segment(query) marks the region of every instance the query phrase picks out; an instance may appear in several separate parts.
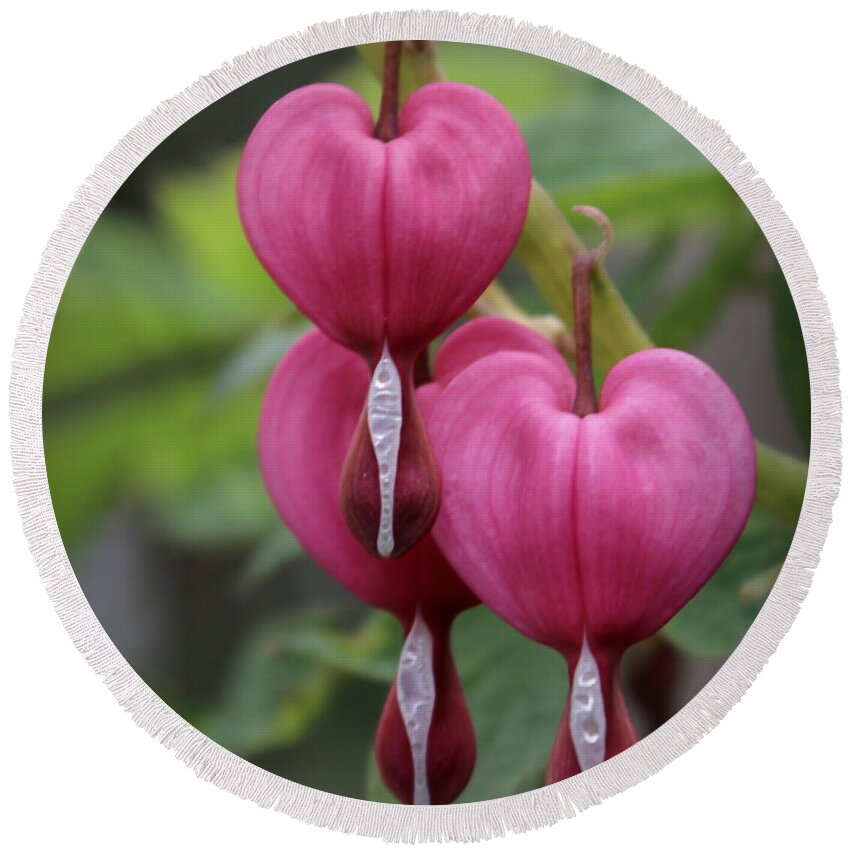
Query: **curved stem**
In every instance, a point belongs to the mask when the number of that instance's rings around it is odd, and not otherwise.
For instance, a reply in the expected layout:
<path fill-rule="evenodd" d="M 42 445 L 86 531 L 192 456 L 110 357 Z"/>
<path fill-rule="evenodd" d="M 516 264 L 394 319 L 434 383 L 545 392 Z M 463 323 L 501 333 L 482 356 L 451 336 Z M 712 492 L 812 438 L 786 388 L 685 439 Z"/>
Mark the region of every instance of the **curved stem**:
<path fill-rule="evenodd" d="M 407 98 L 416 90 L 429 83 L 442 81 L 446 78 L 438 64 L 436 44 L 432 41 L 421 42 L 403 41 L 399 88 L 399 106 L 403 106 Z M 384 68 L 385 46 L 381 41 L 359 46 L 357 49 L 378 81 L 382 79 Z"/>
<path fill-rule="evenodd" d="M 572 285 L 574 309 L 574 333 L 576 349 L 576 374 L 577 386 L 573 412 L 580 417 L 597 412 L 598 408 L 592 364 L 591 341 L 591 312 L 590 279 L 595 261 L 595 252 L 587 252 L 575 260 L 572 271 Z"/>
<path fill-rule="evenodd" d="M 603 243 L 596 249 L 584 252 L 574 260 L 572 268 L 572 292 L 573 296 L 577 389 L 573 412 L 580 417 L 599 411 L 596 394 L 592 363 L 591 277 L 595 266 L 603 260 L 609 250 L 613 240 L 612 226 L 606 216 L 597 208 L 586 206 L 574 206 L 573 211 L 584 215 L 592 219 L 602 228 L 604 235 Z"/>

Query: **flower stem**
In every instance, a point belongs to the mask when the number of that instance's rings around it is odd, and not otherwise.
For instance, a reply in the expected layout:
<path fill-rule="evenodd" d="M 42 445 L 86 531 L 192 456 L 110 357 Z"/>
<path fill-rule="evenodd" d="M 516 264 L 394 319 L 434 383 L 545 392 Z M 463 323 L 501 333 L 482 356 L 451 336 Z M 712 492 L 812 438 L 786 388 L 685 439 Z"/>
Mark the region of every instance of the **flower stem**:
<path fill-rule="evenodd" d="M 402 46 L 399 82 L 399 107 L 403 106 L 407 98 L 417 89 L 427 84 L 444 80 L 445 77 L 438 63 L 436 46 L 433 41 L 419 42 L 405 41 Z M 381 81 L 384 70 L 385 47 L 382 42 L 360 45 L 357 49 L 377 79 Z"/>
<path fill-rule="evenodd" d="M 580 417 L 597 412 L 598 408 L 592 364 L 592 325 L 590 284 L 593 271 L 596 265 L 602 262 L 610 247 L 613 237 L 611 225 L 606 216 L 597 208 L 586 206 L 574 206 L 572 211 L 584 215 L 592 219 L 604 230 L 604 240 L 598 248 L 584 252 L 574 259 L 572 266 L 572 283 L 577 388 L 573 412 Z"/>
<path fill-rule="evenodd" d="M 399 87 L 401 60 L 403 41 L 391 41 L 386 43 L 383 72 L 383 89 L 379 115 L 375 128 L 375 137 L 387 143 L 397 137 L 398 131 Z"/>
<path fill-rule="evenodd" d="M 591 314 L 590 279 L 595 261 L 595 252 L 586 252 L 574 261 L 572 271 L 572 285 L 574 309 L 574 333 L 576 349 L 576 374 L 577 386 L 573 411 L 579 418 L 599 411 L 593 374 L 591 344 Z"/>
<path fill-rule="evenodd" d="M 808 467 L 807 463 L 757 441 L 756 447 L 757 469 L 756 503 L 784 522 L 795 524 L 798 520 L 805 493 L 808 476 Z"/>

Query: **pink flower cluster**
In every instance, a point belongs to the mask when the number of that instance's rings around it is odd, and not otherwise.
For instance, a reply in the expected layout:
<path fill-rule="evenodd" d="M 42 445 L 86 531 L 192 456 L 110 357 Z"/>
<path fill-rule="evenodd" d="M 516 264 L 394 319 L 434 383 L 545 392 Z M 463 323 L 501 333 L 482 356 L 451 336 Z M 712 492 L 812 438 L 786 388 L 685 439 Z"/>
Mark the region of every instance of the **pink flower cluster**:
<path fill-rule="evenodd" d="M 375 753 L 383 779 L 405 803 L 450 803 L 462 792 L 475 766 L 475 735 L 449 642 L 454 617 L 480 600 L 525 636 L 561 651 L 570 667 L 571 690 L 548 770 L 549 782 L 589 769 L 637 741 L 617 677 L 624 650 L 655 632 L 703 586 L 738 539 L 753 504 L 755 472 L 754 445 L 747 421 L 731 391 L 708 366 L 684 352 L 656 349 L 625 358 L 608 373 L 596 406 L 594 391 L 577 405 L 577 380 L 559 353 L 538 335 L 508 319 L 472 319 L 447 336 L 429 369 L 426 347 L 464 314 L 499 271 L 517 241 L 527 212 L 531 175 L 526 143 L 508 112 L 487 93 L 467 85 L 438 82 L 414 92 L 398 115 L 398 134 L 388 141 L 376 138 L 369 108 L 357 94 L 341 86 L 320 84 L 296 90 L 271 106 L 248 139 L 238 178 L 238 203 L 248 238 L 271 277 L 317 326 L 288 352 L 271 378 L 260 421 L 259 455 L 266 486 L 282 518 L 315 561 L 364 602 L 395 614 L 406 638 L 397 676 L 378 724 Z"/>

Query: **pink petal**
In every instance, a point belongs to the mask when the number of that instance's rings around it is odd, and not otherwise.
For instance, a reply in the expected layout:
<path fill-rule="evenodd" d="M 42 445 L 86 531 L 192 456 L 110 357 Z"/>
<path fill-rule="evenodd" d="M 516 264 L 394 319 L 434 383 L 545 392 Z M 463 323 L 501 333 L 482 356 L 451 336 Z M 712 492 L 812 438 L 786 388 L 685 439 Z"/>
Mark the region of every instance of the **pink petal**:
<path fill-rule="evenodd" d="M 524 351 L 538 354 L 560 367 L 564 366 L 563 359 L 559 352 L 540 335 L 511 320 L 497 317 L 481 317 L 465 323 L 447 337 L 438 350 L 434 366 L 434 377 L 437 382 L 445 386 L 459 373 L 476 361 L 500 351 Z"/>
<path fill-rule="evenodd" d="M 428 396 L 425 414 L 443 477 L 443 503 L 433 534 L 458 573 L 497 614 L 532 639 L 563 649 L 582 642 L 583 608 L 575 552 L 575 538 L 572 517 L 575 451 L 579 420 L 570 412 L 576 384 L 567 366 L 527 352 L 500 352 L 479 360 L 454 377 L 443 391 Z"/>
<path fill-rule="evenodd" d="M 510 255 L 526 216 L 531 178 L 530 163 L 524 139 L 508 111 L 487 93 L 472 86 L 456 83 L 436 83 L 417 90 L 408 100 L 399 117 L 400 136 L 387 145 L 386 228 L 389 340 L 393 350 L 417 350 L 423 342 L 435 338 L 474 303 Z"/>
<path fill-rule="evenodd" d="M 433 670 L 436 700 L 428 734 L 426 769 L 430 804 L 450 804 L 463 791 L 472 775 L 476 758 L 475 732 L 459 676 L 451 653 L 449 636 L 450 622 L 433 620 L 430 624 L 434 642 Z M 397 798 L 406 803 L 413 803 L 414 769 L 410 743 L 398 701 L 395 681 L 384 706 L 376 734 L 375 751 L 378 767 L 384 782 Z"/>
<path fill-rule="evenodd" d="M 245 232 L 263 266 L 305 315 L 335 339 L 352 348 L 371 354 L 384 329 L 384 247 L 383 206 L 387 157 L 384 143 L 372 137 L 373 125 L 370 109 L 360 96 L 348 88 L 333 84 L 316 84 L 293 91 L 275 103 L 263 116 L 247 141 L 237 180 L 238 203 Z"/>
<path fill-rule="evenodd" d="M 444 497 L 434 536 L 460 575 L 488 606 L 523 633 L 564 653 L 573 678 L 585 638 L 597 674 L 583 684 L 589 694 L 601 688 L 604 755 L 585 727 L 577 749 L 570 700 L 560 726 L 547 773 L 549 783 L 573 775 L 590 759 L 611 758 L 637 740 L 618 682 L 617 665 L 623 649 L 655 632 L 703 586 L 737 541 L 752 507 L 756 483 L 753 435 L 732 392 L 708 366 L 688 354 L 667 350 L 644 351 L 625 359 L 611 371 L 602 389 L 599 412 L 580 418 L 571 412 L 576 385 L 566 365 L 535 353 L 497 352 L 465 360 L 461 337 L 447 347 L 439 381 L 421 397 L 444 478 Z M 471 328 L 468 349 L 487 350 L 487 333 L 478 343 Z"/>
<path fill-rule="evenodd" d="M 397 363 L 401 385 L 401 426 L 393 494 L 392 524 L 393 546 L 391 557 L 396 558 L 406 553 L 431 530 L 439 508 L 441 491 L 440 478 L 418 406 L 411 363 Z M 375 555 L 379 554 L 377 545 L 383 507 L 379 467 L 368 423 L 367 412 L 365 408 L 354 434 L 343 468 L 340 490 L 343 512 L 349 526 L 363 546 Z"/>
<path fill-rule="evenodd" d="M 629 748 L 638 740 L 620 684 L 619 659 L 597 650 L 596 658 L 599 665 L 606 720 L 606 729 L 604 759 L 609 759 Z M 571 704 L 568 700 L 557 731 L 546 773 L 546 783 L 551 784 L 578 774 L 582 770 L 571 734 L 570 721 Z M 574 658 L 570 665 L 570 679 L 574 682 L 575 664 Z"/>
<path fill-rule="evenodd" d="M 733 393 L 712 369 L 696 358 L 679 351 L 658 349 L 634 354 L 615 366 L 604 383 L 600 399 L 600 413 L 583 418 L 577 450 L 576 525 L 588 630 L 599 639 L 633 643 L 653 633 L 675 614 L 709 579 L 740 536 L 753 504 L 755 485 L 754 443 L 749 425 Z"/>

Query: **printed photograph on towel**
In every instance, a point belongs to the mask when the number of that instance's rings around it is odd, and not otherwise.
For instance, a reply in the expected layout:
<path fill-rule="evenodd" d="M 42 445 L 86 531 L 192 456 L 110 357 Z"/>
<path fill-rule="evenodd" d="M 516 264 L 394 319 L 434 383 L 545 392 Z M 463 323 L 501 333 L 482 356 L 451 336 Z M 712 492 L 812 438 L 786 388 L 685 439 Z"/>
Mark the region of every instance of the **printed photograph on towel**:
<path fill-rule="evenodd" d="M 465 44 L 417 41 L 373 44 L 316 55 L 259 77 L 197 113 L 149 153 L 108 204 L 76 259 L 53 324 L 43 386 L 44 451 L 53 506 L 64 546 L 86 597 L 110 639 L 144 682 L 190 725 L 248 762 L 306 786 L 359 799 L 418 805 L 488 801 L 564 780 L 618 756 L 669 720 L 707 684 L 740 643 L 768 597 L 790 547 L 805 491 L 810 434 L 810 376 L 797 311 L 776 256 L 743 201 L 705 157 L 665 121 L 624 93 L 582 72 L 522 52 Z"/>

